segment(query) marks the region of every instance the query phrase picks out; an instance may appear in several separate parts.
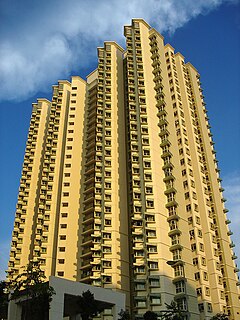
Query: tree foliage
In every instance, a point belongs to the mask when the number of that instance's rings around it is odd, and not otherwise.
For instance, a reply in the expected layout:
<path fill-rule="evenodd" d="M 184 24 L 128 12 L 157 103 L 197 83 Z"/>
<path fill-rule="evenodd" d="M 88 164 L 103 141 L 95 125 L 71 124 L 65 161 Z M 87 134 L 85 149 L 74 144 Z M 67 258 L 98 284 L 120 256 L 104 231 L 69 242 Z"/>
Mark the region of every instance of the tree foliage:
<path fill-rule="evenodd" d="M 88 290 L 84 292 L 83 291 L 82 296 L 78 296 L 77 303 L 77 307 L 78 313 L 80 313 L 82 320 L 87 320 L 91 319 L 95 316 L 96 316 L 101 312 L 104 310 L 104 309 L 98 301 L 94 299 L 94 294 L 91 293 L 90 290 Z"/>
<path fill-rule="evenodd" d="M 8 304 L 8 294 L 6 292 L 7 287 L 7 283 L 4 281 L 0 281 L 0 319 L 5 319 L 7 318 Z"/>
<path fill-rule="evenodd" d="M 210 319 L 212 320 L 229 320 L 229 318 L 226 314 L 220 313 L 217 314 Z"/>
<path fill-rule="evenodd" d="M 158 318 L 158 317 L 156 313 L 151 311 L 147 311 L 144 315 L 144 317 L 143 315 L 144 320 L 157 320 Z"/>
<path fill-rule="evenodd" d="M 166 314 L 166 319 L 173 320 L 180 320 L 184 319 L 184 316 L 182 311 L 178 303 L 174 301 L 173 300 L 170 304 L 166 304 L 167 309 L 169 312 L 169 314 Z"/>
<path fill-rule="evenodd" d="M 131 319 L 130 314 L 128 310 L 125 310 L 124 312 L 123 308 L 119 313 L 118 315 L 120 316 L 119 319 L 120 320 L 130 320 Z"/>
<path fill-rule="evenodd" d="M 16 278 L 10 282 L 8 289 L 11 294 L 11 300 L 18 300 L 22 307 L 22 319 L 25 320 L 47 320 L 49 316 L 50 303 L 52 299 L 52 295 L 55 294 L 54 289 L 50 287 L 42 270 L 41 270 L 39 262 L 30 262 Z"/>

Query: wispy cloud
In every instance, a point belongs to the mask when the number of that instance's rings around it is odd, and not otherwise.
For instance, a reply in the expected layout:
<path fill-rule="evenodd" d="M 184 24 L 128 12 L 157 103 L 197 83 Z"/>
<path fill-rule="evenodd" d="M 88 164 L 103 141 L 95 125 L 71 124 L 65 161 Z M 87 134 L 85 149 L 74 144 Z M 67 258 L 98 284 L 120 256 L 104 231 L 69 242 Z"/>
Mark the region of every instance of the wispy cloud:
<path fill-rule="evenodd" d="M 228 217 L 231 221 L 230 229 L 233 231 L 233 235 L 231 237 L 236 246 L 234 249 L 234 251 L 238 257 L 238 265 L 240 268 L 240 227 L 239 229 L 240 223 L 240 172 L 236 172 L 230 174 L 223 179 L 223 185 L 225 189 L 224 195 L 228 201 L 227 200 L 226 206 L 229 210 Z"/>
<path fill-rule="evenodd" d="M 18 101 L 26 99 L 38 91 L 44 91 L 59 78 L 66 78 L 72 70 L 84 68 L 91 65 L 95 58 L 97 45 L 101 46 L 104 40 L 114 40 L 124 44 L 122 33 L 124 23 L 128 25 L 133 17 L 142 17 L 161 32 L 172 32 L 200 14 L 205 14 L 216 8 L 224 2 L 235 2 L 235 0 L 200 0 L 196 1 L 188 0 L 125 0 L 121 1 L 115 0 L 93 0 L 85 1 L 81 0 L 59 1 L 54 0 L 50 1 L 44 0 L 40 2 L 25 0 L 21 1 L 14 0 L 0 3 L 1 21 L 2 25 L 0 33 L 1 40 L 0 51 L 0 100 L 14 100 Z"/>

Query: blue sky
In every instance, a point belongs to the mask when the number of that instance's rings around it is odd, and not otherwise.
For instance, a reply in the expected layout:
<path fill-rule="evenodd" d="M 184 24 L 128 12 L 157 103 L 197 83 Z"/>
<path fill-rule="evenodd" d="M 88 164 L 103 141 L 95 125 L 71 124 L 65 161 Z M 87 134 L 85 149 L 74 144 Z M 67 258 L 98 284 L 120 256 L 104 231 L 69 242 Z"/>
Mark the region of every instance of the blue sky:
<path fill-rule="evenodd" d="M 51 85 L 56 83 L 58 79 L 69 79 L 70 74 L 84 77 L 96 67 L 97 57 L 96 46 L 102 46 L 104 40 L 114 40 L 124 46 L 123 25 L 130 23 L 132 17 L 141 17 L 163 34 L 167 42 L 184 55 L 186 62 L 190 61 L 199 71 L 203 88 L 219 162 L 225 195 L 228 200 L 226 206 L 230 211 L 228 215 L 232 223 L 230 227 L 234 232 L 233 240 L 236 244 L 235 252 L 240 256 L 240 227 L 240 151 L 239 147 L 240 135 L 240 48 L 239 36 L 240 32 L 240 3 L 234 0 L 134 0 L 130 1 L 104 0 L 96 0 L 84 1 L 80 0 L 60 1 L 0 0 L 0 148 L 1 152 L 0 163 L 1 176 L 0 185 L 1 203 L 0 216 L 1 220 L 0 233 L 0 278 L 3 278 L 7 264 L 21 169 L 31 113 L 31 103 L 40 97 L 51 98 Z"/>

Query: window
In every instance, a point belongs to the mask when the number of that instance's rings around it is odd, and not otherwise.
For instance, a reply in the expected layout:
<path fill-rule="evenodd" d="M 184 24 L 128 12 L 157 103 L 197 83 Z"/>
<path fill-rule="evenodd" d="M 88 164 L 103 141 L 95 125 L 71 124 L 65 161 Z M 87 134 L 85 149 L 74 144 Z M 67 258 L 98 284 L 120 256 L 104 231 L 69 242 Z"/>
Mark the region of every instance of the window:
<path fill-rule="evenodd" d="M 135 270 L 136 270 L 137 273 L 145 273 L 145 267 L 143 266 L 137 266 Z"/>
<path fill-rule="evenodd" d="M 60 240 L 66 240 L 66 235 L 60 235 Z"/>
<path fill-rule="evenodd" d="M 185 285 L 184 281 L 178 281 L 180 282 L 176 282 L 175 286 L 176 284 L 176 294 L 185 292 Z"/>
<path fill-rule="evenodd" d="M 168 212 L 169 216 L 172 216 L 177 214 L 176 207 L 172 206 L 168 208 Z"/>
<path fill-rule="evenodd" d="M 105 212 L 107 213 L 111 213 L 111 206 L 105 206 Z"/>
<path fill-rule="evenodd" d="M 203 272 L 203 278 L 206 282 L 208 280 L 208 276 L 207 272 Z"/>
<path fill-rule="evenodd" d="M 58 259 L 58 263 L 60 264 L 64 264 L 65 263 L 65 259 Z"/>
<path fill-rule="evenodd" d="M 207 287 L 205 289 L 206 296 L 210 296 L 210 289 L 211 288 Z"/>
<path fill-rule="evenodd" d="M 151 181 L 152 179 L 152 175 L 147 173 L 145 175 L 145 180 Z"/>
<path fill-rule="evenodd" d="M 59 271 L 57 272 L 58 276 L 64 276 L 64 272 L 63 271 Z"/>
<path fill-rule="evenodd" d="M 111 189 L 111 183 L 109 182 L 105 182 L 105 188 L 107 189 Z"/>
<path fill-rule="evenodd" d="M 144 167 L 147 168 L 151 168 L 151 162 L 149 161 L 144 161 Z"/>
<path fill-rule="evenodd" d="M 134 194 L 134 198 L 137 199 L 141 199 L 141 194 L 136 192 Z"/>
<path fill-rule="evenodd" d="M 188 181 L 186 179 L 183 183 L 183 187 L 186 188 L 188 187 Z"/>
<path fill-rule="evenodd" d="M 186 169 L 182 170 L 182 176 L 185 176 L 186 174 Z"/>
<path fill-rule="evenodd" d="M 195 280 L 200 280 L 200 272 L 197 272 L 193 275 L 195 276 Z"/>
<path fill-rule="evenodd" d="M 64 186 L 70 186 L 70 183 L 68 182 L 64 182 Z"/>
<path fill-rule="evenodd" d="M 181 258 L 181 251 L 179 250 L 174 250 L 173 253 L 173 260 L 180 260 Z"/>
<path fill-rule="evenodd" d="M 145 290 L 145 283 L 136 283 L 135 285 L 135 289 L 138 290 Z"/>
<path fill-rule="evenodd" d="M 148 264 L 149 269 L 158 269 L 158 262 L 156 262 L 150 261 Z"/>
<path fill-rule="evenodd" d="M 177 227 L 177 221 L 176 220 L 172 220 L 169 222 L 170 230 L 174 230 L 177 229 L 178 225 Z"/>
<path fill-rule="evenodd" d="M 144 145 L 148 145 L 149 143 L 149 139 L 144 137 L 143 140 L 142 140 Z"/>
<path fill-rule="evenodd" d="M 135 212 L 140 213 L 141 212 L 142 208 L 141 206 L 135 206 Z"/>
<path fill-rule="evenodd" d="M 151 301 L 151 304 L 158 305 L 162 304 L 161 303 L 161 299 L 160 295 L 156 296 L 152 296 L 150 297 Z"/>
<path fill-rule="evenodd" d="M 158 278 L 150 278 L 149 281 L 149 286 L 152 287 L 160 287 L 160 279 Z"/>
<path fill-rule="evenodd" d="M 204 266 L 206 266 L 206 258 L 204 257 L 201 258 L 202 264 Z"/>
<path fill-rule="evenodd" d="M 184 276 L 184 271 L 183 266 L 179 265 L 174 267 L 174 271 L 175 277 Z"/>
<path fill-rule="evenodd" d="M 201 296 L 202 294 L 202 288 L 196 288 L 196 292 L 198 296 Z"/>
<path fill-rule="evenodd" d="M 212 304 L 211 303 L 207 303 L 207 311 L 211 313 L 212 311 Z"/>
<path fill-rule="evenodd" d="M 60 225 L 62 229 L 66 229 L 67 228 L 67 224 L 62 224 Z"/>
<path fill-rule="evenodd" d="M 146 203 L 147 208 L 154 208 L 154 201 L 152 200 L 147 200 Z"/>
<path fill-rule="evenodd" d="M 145 308 L 146 306 L 146 301 L 136 301 L 136 307 L 140 307 Z"/>
<path fill-rule="evenodd" d="M 198 305 L 199 311 L 202 312 L 204 311 L 204 305 L 205 304 L 201 303 L 199 304 Z"/>
<path fill-rule="evenodd" d="M 193 239 L 195 239 L 195 234 L 194 230 L 190 230 L 189 233 L 191 241 Z"/>
<path fill-rule="evenodd" d="M 111 220 L 109 219 L 105 219 L 105 225 L 110 226 L 111 226 Z"/>
<path fill-rule="evenodd" d="M 105 200 L 107 201 L 111 201 L 111 194 L 106 194 L 105 192 Z"/>
<path fill-rule="evenodd" d="M 191 249 L 192 251 L 196 251 L 196 243 L 192 243 L 194 244 L 191 244 Z"/>
<path fill-rule="evenodd" d="M 172 243 L 172 245 L 176 245 L 179 244 L 179 236 L 178 235 L 174 235 L 171 237 Z"/>
<path fill-rule="evenodd" d="M 144 157 L 145 156 L 150 156 L 150 150 L 145 150 L 147 149 L 143 150 Z"/>
<path fill-rule="evenodd" d="M 181 159 L 180 162 L 181 165 L 184 165 L 185 164 L 185 160 L 183 159 Z"/>
<path fill-rule="evenodd" d="M 148 252 L 153 253 L 157 253 L 157 246 L 152 245 L 150 246 L 151 245 L 147 246 L 147 248 Z"/>
<path fill-rule="evenodd" d="M 65 252 L 65 247 L 59 247 L 59 251 L 61 252 Z"/>
<path fill-rule="evenodd" d="M 156 231 L 154 230 L 148 230 L 147 233 L 147 237 L 156 237 Z"/>
<path fill-rule="evenodd" d="M 68 213 L 61 213 L 61 216 L 64 218 L 68 216 Z"/>
<path fill-rule="evenodd" d="M 153 188 L 149 186 L 147 186 L 146 189 L 146 193 L 148 194 L 152 194 L 153 192 Z"/>

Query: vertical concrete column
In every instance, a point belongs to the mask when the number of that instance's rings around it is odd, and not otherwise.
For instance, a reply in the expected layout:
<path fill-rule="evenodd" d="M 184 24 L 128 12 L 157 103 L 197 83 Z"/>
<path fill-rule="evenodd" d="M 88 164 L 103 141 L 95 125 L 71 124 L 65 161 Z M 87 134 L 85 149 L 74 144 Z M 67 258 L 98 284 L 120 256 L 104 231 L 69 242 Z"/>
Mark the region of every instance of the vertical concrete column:
<path fill-rule="evenodd" d="M 124 307 L 123 306 L 115 305 L 114 305 L 112 309 L 113 315 L 113 319 L 116 320 L 119 318 L 119 314 L 122 309 L 124 310 Z"/>
<path fill-rule="evenodd" d="M 10 300 L 8 308 L 8 320 L 21 320 L 22 309 L 21 305 L 15 303 L 15 301 Z"/>
<path fill-rule="evenodd" d="M 50 304 L 49 316 L 49 320 L 58 320 L 63 319 L 64 307 L 64 294 L 60 289 L 59 292 L 57 291 L 56 290 L 56 294 L 52 296 L 52 300 Z"/>

